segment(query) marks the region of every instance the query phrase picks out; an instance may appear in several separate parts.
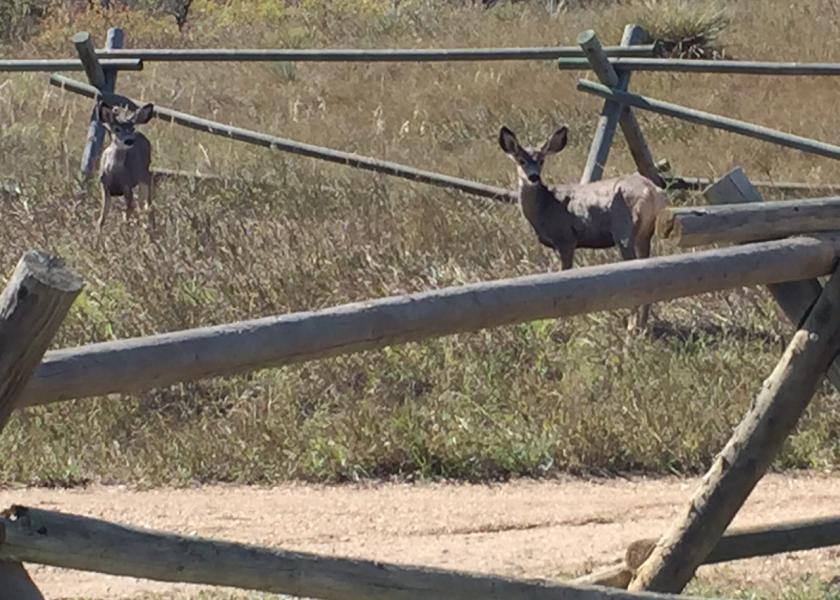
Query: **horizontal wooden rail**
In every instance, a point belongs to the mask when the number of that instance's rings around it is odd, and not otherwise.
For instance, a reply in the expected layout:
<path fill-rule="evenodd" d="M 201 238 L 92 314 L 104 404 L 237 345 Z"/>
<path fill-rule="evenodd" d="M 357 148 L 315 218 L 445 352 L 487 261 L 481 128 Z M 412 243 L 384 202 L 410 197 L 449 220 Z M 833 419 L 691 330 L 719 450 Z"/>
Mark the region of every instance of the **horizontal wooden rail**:
<path fill-rule="evenodd" d="M 154 113 L 157 118 L 196 130 L 263 147 L 350 166 L 418 182 L 456 190 L 481 197 L 508 202 L 516 202 L 516 192 L 464 179 L 418 169 L 400 164 L 295 141 L 245 129 L 229 126 L 222 123 L 205 119 L 155 104 Z M 50 80 L 51 84 L 66 90 L 88 97 L 95 98 L 101 96 L 95 87 L 58 75 L 53 75 Z M 106 95 L 106 100 L 113 103 L 128 103 L 137 106 L 137 102 L 124 96 Z"/>
<path fill-rule="evenodd" d="M 101 50 L 96 53 L 101 58 L 138 58 L 150 61 L 268 61 L 309 62 L 438 62 L 536 60 L 552 60 L 564 57 L 584 57 L 583 51 L 577 46 L 561 47 L 462 48 L 454 49 L 235 49 L 141 49 Z M 658 44 L 626 46 L 612 46 L 604 48 L 609 56 L 621 57 L 654 56 L 660 52 Z"/>
<path fill-rule="evenodd" d="M 34 60 L 2 59 L 0 63 L 0 72 L 45 72 L 68 71 L 86 71 L 80 59 L 52 59 Z M 118 70 L 139 71 L 143 70 L 143 63 L 141 59 L 131 58 L 101 60 L 101 64 L 103 68 Z"/>
<path fill-rule="evenodd" d="M 833 517 L 814 519 L 800 520 L 756 527 L 731 529 L 726 532 L 709 555 L 703 561 L 704 565 L 820 548 L 840 545 L 840 518 Z M 641 539 L 630 544 L 621 563 L 603 569 L 577 578 L 570 582 L 580 585 L 592 585 L 622 588 L 626 589 L 635 572 L 651 554 L 659 539 Z"/>
<path fill-rule="evenodd" d="M 595 82 L 579 79 L 577 86 L 578 90 L 615 101 L 636 108 L 680 119 L 686 121 L 718 129 L 796 149 L 805 152 L 835 159 L 840 159 L 840 146 L 786 133 L 758 125 L 714 114 L 651 98 L 613 89 Z"/>
<path fill-rule="evenodd" d="M 737 74 L 787 76 L 840 76 L 840 63 L 806 63 L 784 62 L 716 60 L 700 60 L 633 57 L 629 58 L 619 57 L 611 57 L 609 61 L 616 71 L 636 71 L 659 72 Z M 589 70 L 589 63 L 585 58 L 573 57 L 561 57 L 556 63 L 561 70 Z"/>
<path fill-rule="evenodd" d="M 164 581 L 223 586 L 329 600 L 436 600 L 440 598 L 455 600 L 507 600 L 513 598 L 527 598 L 535 600 L 631 600 L 677 598 L 673 596 L 532 580 L 517 580 L 495 576 L 317 555 L 138 529 L 97 519 L 32 508 L 14 506 L 3 513 L 0 559 L 42 564 L 65 568 Z"/>
<path fill-rule="evenodd" d="M 800 520 L 764 526 L 731 529 L 721 538 L 712 552 L 704 559 L 703 564 L 713 564 L 790 552 L 840 545 L 840 517 L 828 517 L 818 519 Z M 658 539 L 646 539 L 634 542 L 628 547 L 625 557 L 625 566 L 636 570 L 649 556 Z"/>
<path fill-rule="evenodd" d="M 108 342 L 49 352 L 19 399 L 18 407 L 114 393 L 132 393 L 190 380 L 227 375 L 386 347 L 391 345 L 534 320 L 638 306 L 649 303 L 739 287 L 813 278 L 832 272 L 838 253 L 838 241 L 830 236 L 794 238 L 679 255 L 624 262 L 474 284 L 344 305 L 318 311 L 304 312 L 151 336 Z"/>
<path fill-rule="evenodd" d="M 787 236 L 840 230 L 840 197 L 828 197 L 777 202 L 685 207 L 668 207 L 660 213 L 656 226 L 657 237 L 672 239 L 680 246 L 685 247 L 721 243 L 739 243 L 775 239 Z"/>
<path fill-rule="evenodd" d="M 761 180 L 750 181 L 757 188 L 763 188 L 781 191 L 813 191 L 811 192 L 840 190 L 840 183 L 821 183 L 779 181 Z M 662 174 L 662 178 L 669 189 L 676 190 L 703 190 L 717 181 L 715 178 L 701 177 L 696 177 Z"/>

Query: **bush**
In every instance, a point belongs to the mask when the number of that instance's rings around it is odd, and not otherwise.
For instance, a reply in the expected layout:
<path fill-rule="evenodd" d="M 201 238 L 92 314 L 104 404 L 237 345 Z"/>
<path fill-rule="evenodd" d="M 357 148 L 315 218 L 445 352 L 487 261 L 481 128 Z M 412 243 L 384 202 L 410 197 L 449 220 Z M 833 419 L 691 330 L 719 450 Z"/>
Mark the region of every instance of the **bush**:
<path fill-rule="evenodd" d="M 729 19 L 722 5 L 690 2 L 686 0 L 647 0 L 646 5 L 646 14 L 640 19 L 641 23 L 649 33 L 652 39 L 662 43 L 667 55 L 676 58 L 711 59 L 723 58 L 726 52 L 719 42 L 719 37 L 729 25 Z"/>

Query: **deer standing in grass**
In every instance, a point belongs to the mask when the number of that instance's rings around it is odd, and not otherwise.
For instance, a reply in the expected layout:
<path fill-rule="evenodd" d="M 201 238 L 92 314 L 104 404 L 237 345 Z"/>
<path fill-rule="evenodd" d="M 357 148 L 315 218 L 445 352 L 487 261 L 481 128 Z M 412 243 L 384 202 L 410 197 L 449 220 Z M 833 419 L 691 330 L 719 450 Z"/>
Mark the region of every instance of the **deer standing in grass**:
<path fill-rule="evenodd" d="M 97 106 L 98 116 L 110 135 L 111 142 L 103 151 L 100 163 L 100 181 L 102 190 L 101 210 L 96 229 L 100 233 L 111 207 L 113 196 L 124 196 L 126 203 L 124 218 L 127 221 L 134 211 L 134 190 L 139 184 L 145 188 L 145 201 L 141 207 L 149 214 L 149 225 L 153 227 L 152 200 L 153 184 L 150 170 L 152 146 L 146 136 L 136 131 L 135 127 L 148 122 L 153 117 L 153 104 L 147 104 L 134 111 L 120 111 L 100 101 Z"/>
<path fill-rule="evenodd" d="M 542 168 L 547 157 L 564 149 L 568 139 L 568 127 L 562 126 L 538 149 L 522 147 L 511 130 L 503 126 L 499 135 L 499 143 L 503 151 L 511 157 L 517 165 L 519 184 L 519 201 L 522 212 L 533 228 L 542 244 L 558 251 L 564 271 L 572 267 L 576 248 L 604 248 L 618 246 L 622 259 L 649 258 L 652 236 L 654 232 L 657 215 L 668 203 L 663 191 L 651 181 L 638 173 L 617 178 L 584 184 L 571 184 L 548 188 L 542 180 Z M 649 305 L 643 305 L 627 324 L 630 329 L 646 329 L 649 313 Z"/>

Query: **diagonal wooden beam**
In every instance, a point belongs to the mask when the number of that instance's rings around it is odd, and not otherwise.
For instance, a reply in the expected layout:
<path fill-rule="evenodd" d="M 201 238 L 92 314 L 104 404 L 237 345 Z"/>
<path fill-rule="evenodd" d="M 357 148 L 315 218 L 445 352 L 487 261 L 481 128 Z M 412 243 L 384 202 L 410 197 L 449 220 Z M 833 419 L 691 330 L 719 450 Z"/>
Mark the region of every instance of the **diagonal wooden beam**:
<path fill-rule="evenodd" d="M 86 177 L 94 172 L 103 146 L 105 134 L 104 127 L 98 117 L 95 105 L 90 120 L 86 143 L 83 152 L 81 167 L 82 174 Z M 101 87 L 97 86 L 103 94 L 114 94 L 118 70 L 111 68 L 103 67 L 103 78 Z M 107 35 L 106 50 L 121 49 L 124 43 L 124 31 L 119 28 L 110 28 Z M 92 42 L 87 38 L 88 43 L 92 46 Z"/>
<path fill-rule="evenodd" d="M 0 432 L 5 426 L 23 390 L 26 386 L 74 300 L 82 288 L 82 281 L 78 276 L 63 267 L 56 259 L 37 252 L 29 252 L 23 256 L 4 291 L 0 295 Z M 44 600 L 42 596 L 19 561 L 0 561 L 0 599 L 31 600 Z"/>
<path fill-rule="evenodd" d="M 628 589 L 632 591 L 645 590 L 675 593 L 682 590 L 719 542 L 721 537 L 756 485 L 769 468 L 809 404 L 826 370 L 840 350 L 840 271 L 836 269 L 800 328 L 795 333 L 781 358 L 727 444 L 717 457 L 683 512 L 661 538 L 650 556 L 638 570 Z"/>
<path fill-rule="evenodd" d="M 604 104 L 596 129 L 582 178 L 580 183 L 587 183 L 601 179 L 617 126 L 620 124 L 639 171 L 658 185 L 665 186 L 655 165 L 635 116 L 629 108 L 608 99 Z M 631 71 L 627 70 L 617 73 L 611 64 L 607 55 L 594 31 L 586 30 L 580 34 L 577 40 L 598 79 L 611 88 L 626 91 L 629 84 Z M 621 45 L 629 47 L 638 44 L 646 34 L 641 27 L 632 24 L 625 27 Z"/>

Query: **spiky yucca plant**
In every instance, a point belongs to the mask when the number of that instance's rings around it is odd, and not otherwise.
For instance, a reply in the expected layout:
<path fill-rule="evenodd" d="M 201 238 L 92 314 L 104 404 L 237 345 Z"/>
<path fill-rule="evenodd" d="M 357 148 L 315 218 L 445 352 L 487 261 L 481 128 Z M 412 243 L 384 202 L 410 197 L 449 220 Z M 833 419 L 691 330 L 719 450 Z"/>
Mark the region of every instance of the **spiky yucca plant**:
<path fill-rule="evenodd" d="M 727 56 L 719 38 L 729 24 L 729 19 L 722 4 L 692 1 L 686 0 L 646 0 L 645 5 L 646 11 L 640 21 L 653 39 L 661 42 L 667 55 L 676 58 L 707 59 L 732 58 Z"/>

